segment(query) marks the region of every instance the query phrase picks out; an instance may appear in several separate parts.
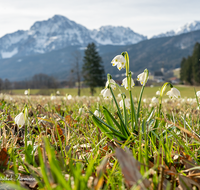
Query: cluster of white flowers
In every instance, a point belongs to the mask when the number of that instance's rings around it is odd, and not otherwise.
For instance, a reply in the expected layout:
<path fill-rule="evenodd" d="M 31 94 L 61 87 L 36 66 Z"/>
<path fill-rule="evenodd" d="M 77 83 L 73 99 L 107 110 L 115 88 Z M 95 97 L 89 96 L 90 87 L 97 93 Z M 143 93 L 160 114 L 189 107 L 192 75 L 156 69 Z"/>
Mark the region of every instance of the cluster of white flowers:
<path fill-rule="evenodd" d="M 115 56 L 111 62 L 112 64 L 112 66 L 116 66 L 117 64 L 117 68 L 120 70 L 123 68 L 125 68 L 126 61 L 123 55 L 118 55 L 116 56 Z"/>

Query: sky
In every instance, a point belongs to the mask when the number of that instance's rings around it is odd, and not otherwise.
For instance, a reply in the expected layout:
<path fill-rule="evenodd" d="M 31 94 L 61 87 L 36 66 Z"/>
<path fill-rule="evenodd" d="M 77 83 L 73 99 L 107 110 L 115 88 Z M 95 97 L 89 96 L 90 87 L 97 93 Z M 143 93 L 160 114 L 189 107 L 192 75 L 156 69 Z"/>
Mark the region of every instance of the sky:
<path fill-rule="evenodd" d="M 200 14 L 199 10 L 200 4 L 200 0 L 0 0 L 0 37 L 4 36 L 5 34 L 14 32 L 18 30 L 27 30 L 37 21 L 47 20 L 57 14 L 65 16 L 69 19 L 75 21 L 75 22 L 84 26 L 89 29 L 97 29 L 102 26 L 108 25 L 130 27 L 135 32 L 146 36 L 149 38 L 155 35 L 172 30 L 174 30 L 190 22 L 196 21 L 200 21 Z"/>

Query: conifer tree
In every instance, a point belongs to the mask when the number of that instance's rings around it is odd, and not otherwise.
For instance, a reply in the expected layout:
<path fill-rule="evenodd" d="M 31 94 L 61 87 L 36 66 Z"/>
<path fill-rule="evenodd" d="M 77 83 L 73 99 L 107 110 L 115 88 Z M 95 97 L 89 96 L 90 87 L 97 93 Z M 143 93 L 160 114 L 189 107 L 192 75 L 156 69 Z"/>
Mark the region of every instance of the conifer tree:
<path fill-rule="evenodd" d="M 93 95 L 95 91 L 95 87 L 104 86 L 105 84 L 105 73 L 104 68 L 102 64 L 102 59 L 99 55 L 96 49 L 96 45 L 93 43 L 89 43 L 86 50 L 85 49 L 85 54 L 83 60 L 83 65 L 82 69 L 83 73 L 83 77 L 85 82 L 90 88 L 91 95 Z"/>
<path fill-rule="evenodd" d="M 192 63 L 193 63 L 192 65 L 193 75 L 195 83 L 200 84 L 200 44 L 198 43 L 196 43 L 194 47 L 192 58 Z"/>

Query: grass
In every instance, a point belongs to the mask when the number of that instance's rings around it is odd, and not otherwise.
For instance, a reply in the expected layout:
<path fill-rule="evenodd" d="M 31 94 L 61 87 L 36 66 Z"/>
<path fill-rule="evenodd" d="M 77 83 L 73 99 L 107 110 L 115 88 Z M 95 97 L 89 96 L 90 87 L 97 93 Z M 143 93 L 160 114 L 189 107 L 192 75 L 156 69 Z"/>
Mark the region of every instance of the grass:
<path fill-rule="evenodd" d="M 182 98 L 177 100 L 169 100 L 165 95 L 166 101 L 163 101 L 160 116 L 158 113 L 158 105 L 150 106 L 151 99 L 155 94 L 159 87 L 145 87 L 143 98 L 147 98 L 146 102 L 142 102 L 138 118 L 138 130 L 132 130 L 131 123 L 130 110 L 121 114 L 126 114 L 126 127 L 130 130 L 128 138 L 122 139 L 112 136 L 111 133 L 106 134 L 105 124 L 98 128 L 99 120 L 92 120 L 92 116 L 89 111 L 94 112 L 98 107 L 101 113 L 101 119 L 116 130 L 118 130 L 115 120 L 121 125 L 122 121 L 117 113 L 117 108 L 112 100 L 105 100 L 101 97 L 77 97 L 67 101 L 63 96 L 57 96 L 55 100 L 51 100 L 49 96 L 14 96 L 6 95 L 0 99 L 0 142 L 1 146 L 0 163 L 0 185 L 12 187 L 16 189 L 103 189 L 139 189 L 174 189 L 179 186 L 183 188 L 185 184 L 189 189 L 194 188 L 199 188 L 199 167 L 196 171 L 193 166 L 200 167 L 200 127 L 200 122 L 199 117 L 200 111 L 196 109 L 197 105 L 196 101 L 186 100 Z M 25 125 L 21 127 L 15 125 L 14 118 L 27 107 L 28 113 Z M 182 97 L 195 98 L 193 87 L 177 86 L 181 93 Z M 59 89 L 60 93 L 64 95 L 68 93 L 75 97 L 77 89 Z M 141 87 L 135 87 L 132 91 L 134 97 L 138 97 Z M 103 107 L 105 107 L 112 114 L 112 119 L 108 118 L 108 114 Z M 81 95 L 89 95 L 88 89 L 84 89 Z M 137 110 L 138 102 L 134 100 L 135 109 Z M 24 93 L 24 90 L 12 91 L 18 93 Z M 31 90 L 31 94 L 38 92 L 35 90 Z M 119 102 L 121 99 L 117 97 L 115 102 Z M 96 96 L 100 93 L 101 89 L 99 88 Z M 21 179 L 31 178 L 33 181 Z M 85 111 L 78 112 L 83 107 Z M 199 86 L 196 91 L 200 90 Z M 116 90 L 115 94 L 119 94 Z"/>
<path fill-rule="evenodd" d="M 42 93 L 46 95 L 55 94 L 56 94 L 57 91 L 59 91 L 61 95 L 65 96 L 66 94 L 70 94 L 73 96 L 77 96 L 77 91 L 79 91 L 75 88 L 69 88 L 65 89 L 61 88 L 63 89 L 59 89 L 53 90 L 55 89 L 43 90 L 35 89 L 31 89 L 31 95 L 36 95 Z M 181 93 L 183 98 L 194 98 L 194 88 L 198 91 L 200 90 L 200 87 L 198 86 L 194 86 L 196 87 L 191 86 L 175 85 L 176 89 L 177 87 Z M 156 91 L 161 89 L 162 86 L 156 86 L 154 87 L 146 87 L 144 93 L 143 98 L 151 98 L 154 96 Z M 10 93 L 14 95 L 24 95 L 24 91 L 27 89 L 20 89 L 18 90 L 6 91 L 6 93 Z M 139 96 L 141 87 L 136 85 L 132 91 L 132 93 L 134 97 L 138 97 Z M 90 96 L 90 89 L 88 88 L 82 88 L 81 91 L 81 96 Z M 94 96 L 99 96 L 103 88 L 96 88 L 96 94 L 95 92 Z M 122 91 L 128 96 L 128 92 L 127 91 L 123 89 Z M 116 91 L 115 90 L 115 95 L 116 95 L 120 92 Z"/>

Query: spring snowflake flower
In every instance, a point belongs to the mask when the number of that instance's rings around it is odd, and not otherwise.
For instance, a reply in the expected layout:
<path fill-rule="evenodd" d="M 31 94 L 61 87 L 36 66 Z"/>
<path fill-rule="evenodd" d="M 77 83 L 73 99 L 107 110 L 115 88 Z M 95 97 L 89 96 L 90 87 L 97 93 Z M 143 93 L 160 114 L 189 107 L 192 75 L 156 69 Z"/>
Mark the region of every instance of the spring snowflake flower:
<path fill-rule="evenodd" d="M 96 117 L 101 117 L 101 112 L 100 114 L 99 110 L 95 110 L 94 115 L 98 116 Z"/>
<path fill-rule="evenodd" d="M 67 98 L 69 100 L 73 99 L 72 98 L 72 95 L 68 95 Z"/>
<path fill-rule="evenodd" d="M 55 93 L 58 95 L 60 95 L 60 92 L 58 91 Z"/>
<path fill-rule="evenodd" d="M 127 77 L 122 80 L 122 85 L 120 86 L 124 86 L 127 91 L 128 89 L 128 84 Z M 131 88 L 133 88 L 135 84 L 132 78 L 131 79 Z"/>
<path fill-rule="evenodd" d="M 173 87 L 174 88 L 170 88 L 172 89 L 166 93 L 169 97 L 169 98 L 173 99 L 171 98 L 180 98 L 181 97 L 180 92 L 179 90 Z"/>
<path fill-rule="evenodd" d="M 51 96 L 51 100 L 55 100 L 56 98 L 56 96 L 52 95 Z"/>
<path fill-rule="evenodd" d="M 199 99 L 200 97 L 200 91 L 197 91 L 196 94 Z"/>
<path fill-rule="evenodd" d="M 117 68 L 120 70 L 123 68 L 125 68 L 125 65 L 126 61 L 124 57 L 125 56 L 120 55 L 116 55 L 118 56 L 115 56 L 111 62 L 112 64 L 112 66 L 116 66 L 117 64 Z"/>
<path fill-rule="evenodd" d="M 147 78 L 147 74 L 148 76 L 147 72 L 144 72 L 142 73 L 137 76 L 137 80 L 140 81 L 141 85 L 145 85 L 147 83 L 145 83 L 148 79 Z"/>
<path fill-rule="evenodd" d="M 102 90 L 101 93 L 105 99 L 112 98 L 112 95 L 110 89 L 106 88 Z"/>
<path fill-rule="evenodd" d="M 158 103 L 158 99 L 155 97 L 153 97 L 151 101 L 153 104 L 157 104 Z"/>
<path fill-rule="evenodd" d="M 112 79 L 110 79 L 110 87 L 114 90 L 116 89 L 116 85 L 117 85 L 115 81 Z M 109 81 L 107 81 L 105 87 L 108 88 L 109 82 Z"/>
<path fill-rule="evenodd" d="M 83 108 L 79 108 L 79 114 L 84 114 L 85 113 L 85 109 Z"/>
<path fill-rule="evenodd" d="M 28 95 L 28 90 L 25 90 L 24 93 L 26 95 Z"/>
<path fill-rule="evenodd" d="M 18 126 L 20 129 L 25 123 L 25 117 L 23 112 L 20 113 L 14 118 L 15 122 Z"/>
<path fill-rule="evenodd" d="M 160 91 L 157 91 L 156 94 L 157 95 L 159 96 L 160 95 Z"/>
<path fill-rule="evenodd" d="M 125 104 L 125 107 L 128 109 L 130 109 L 130 99 L 126 99 L 124 100 Z M 123 101 L 122 99 L 119 103 L 120 108 L 122 109 L 123 107 Z"/>

